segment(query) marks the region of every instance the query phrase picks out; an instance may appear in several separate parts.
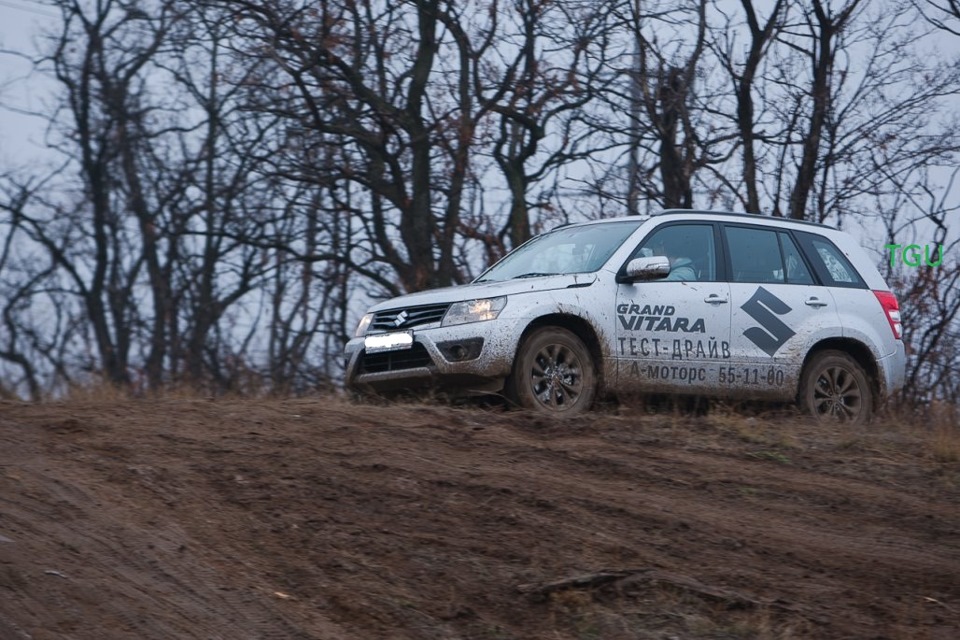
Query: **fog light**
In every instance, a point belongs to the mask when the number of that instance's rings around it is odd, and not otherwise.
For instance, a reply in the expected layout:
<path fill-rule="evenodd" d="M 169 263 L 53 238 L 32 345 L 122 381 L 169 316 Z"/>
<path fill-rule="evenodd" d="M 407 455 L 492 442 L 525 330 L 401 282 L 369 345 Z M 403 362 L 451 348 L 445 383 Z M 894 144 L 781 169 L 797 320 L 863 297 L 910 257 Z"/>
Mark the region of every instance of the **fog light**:
<path fill-rule="evenodd" d="M 437 345 L 444 357 L 451 362 L 462 362 L 472 360 L 478 358 L 482 350 L 484 340 L 481 338 L 473 338 L 465 340 L 451 341 L 439 343 Z"/>

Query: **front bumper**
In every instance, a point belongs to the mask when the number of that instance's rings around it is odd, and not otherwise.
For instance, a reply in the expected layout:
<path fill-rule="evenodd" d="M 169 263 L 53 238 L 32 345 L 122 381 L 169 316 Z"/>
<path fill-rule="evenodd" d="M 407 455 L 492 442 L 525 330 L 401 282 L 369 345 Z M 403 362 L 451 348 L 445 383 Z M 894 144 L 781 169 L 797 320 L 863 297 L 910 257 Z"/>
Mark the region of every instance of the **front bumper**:
<path fill-rule="evenodd" d="M 365 337 L 350 339 L 345 348 L 345 382 L 348 389 L 378 392 L 435 387 L 456 390 L 466 393 L 492 393 L 502 389 L 504 380 L 510 373 L 517 342 L 499 321 L 483 323 L 471 323 L 447 327 L 419 327 L 413 330 L 413 343 L 411 347 L 388 351 L 368 352 L 364 347 Z"/>

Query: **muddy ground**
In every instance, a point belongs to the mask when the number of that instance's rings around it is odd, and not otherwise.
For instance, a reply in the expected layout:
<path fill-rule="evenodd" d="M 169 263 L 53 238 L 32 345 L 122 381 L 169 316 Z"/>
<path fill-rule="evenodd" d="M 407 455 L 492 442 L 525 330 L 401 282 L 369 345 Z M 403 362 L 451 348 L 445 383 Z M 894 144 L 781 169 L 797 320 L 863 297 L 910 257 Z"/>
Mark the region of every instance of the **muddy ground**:
<path fill-rule="evenodd" d="M 746 417 L 718 409 L 701 417 L 613 408 L 560 422 L 493 408 L 421 405 L 359 406 L 331 397 L 289 400 L 119 399 L 91 398 L 57 404 L 0 403 L 0 639 L 328 639 L 913 638 L 953 640 L 960 635 L 960 435 L 955 427 L 890 423 L 863 430 L 818 427 L 783 417 Z"/>

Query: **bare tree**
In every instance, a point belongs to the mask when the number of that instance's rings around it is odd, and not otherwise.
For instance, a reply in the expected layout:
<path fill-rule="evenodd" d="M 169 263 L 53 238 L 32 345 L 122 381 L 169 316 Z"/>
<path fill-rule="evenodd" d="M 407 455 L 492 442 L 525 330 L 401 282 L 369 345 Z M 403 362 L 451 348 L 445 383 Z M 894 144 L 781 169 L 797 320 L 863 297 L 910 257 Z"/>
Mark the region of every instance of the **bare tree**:
<path fill-rule="evenodd" d="M 948 32 L 954 35 L 960 35 L 960 0 L 912 0 L 914 5 L 927 21 L 938 29 Z"/>
<path fill-rule="evenodd" d="M 506 181 L 510 199 L 507 222 L 497 237 L 505 247 L 515 247 L 529 239 L 531 232 L 531 186 L 542 180 L 558 167 L 587 157 L 600 151 L 593 135 L 593 119 L 587 116 L 589 108 L 612 79 L 606 72 L 612 14 L 610 3 L 540 2 L 533 0 L 516 0 L 512 5 L 516 34 L 504 30 L 500 37 L 516 46 L 516 56 L 497 73 L 479 79 L 486 85 L 477 92 L 497 116 L 492 154 Z"/>
<path fill-rule="evenodd" d="M 734 135 L 719 128 L 714 103 L 720 100 L 718 87 L 708 81 L 710 66 L 715 63 L 706 59 L 711 32 L 708 10 L 711 3 L 706 0 L 691 2 L 659 3 L 650 8 L 635 0 L 620 5 L 620 26 L 631 47 L 621 55 L 622 72 L 629 80 L 629 92 L 612 90 L 607 93 L 613 109 L 629 114 L 627 130 L 627 210 L 637 213 L 640 194 L 649 202 L 667 208 L 690 208 L 694 206 L 697 174 L 706 167 L 724 160 L 729 154 Z"/>
<path fill-rule="evenodd" d="M 810 7 L 803 12 L 798 40 L 792 39 L 784 41 L 799 52 L 811 69 L 811 83 L 807 95 L 811 104 L 806 119 L 806 126 L 800 129 L 800 144 L 802 149 L 792 189 L 790 193 L 787 216 L 794 219 L 806 219 L 808 199 L 814 188 L 820 158 L 823 132 L 832 106 L 834 74 L 834 67 L 838 49 L 838 43 L 844 32 L 855 19 L 861 0 L 849 0 L 836 10 L 821 0 L 812 0 Z"/>
<path fill-rule="evenodd" d="M 16 396 L 23 386 L 31 399 L 38 400 L 42 397 L 41 371 L 30 349 L 31 326 L 23 318 L 34 295 L 36 286 L 50 275 L 51 270 L 48 264 L 40 269 L 30 269 L 29 252 L 25 255 L 17 249 L 23 246 L 22 232 L 19 227 L 22 210 L 31 196 L 32 187 L 17 185 L 10 176 L 0 176 L 0 211 L 3 215 L 0 219 L 0 237 L 3 241 L 0 251 L 0 297 L 3 301 L 2 310 L 3 341 L 0 345 L 0 361 L 12 365 L 14 373 L 2 376 L 4 382 L 0 382 L 0 397 Z M 3 371 L 12 372 L 9 368 L 3 367 Z"/>
<path fill-rule="evenodd" d="M 62 87 L 63 103 L 51 119 L 51 143 L 69 159 L 65 172 L 49 182 L 60 190 L 53 196 L 38 192 L 19 211 L 19 229 L 70 284 L 67 291 L 81 299 L 96 357 L 86 366 L 116 385 L 142 384 L 155 390 L 183 375 L 197 383 L 221 368 L 213 360 L 232 351 L 229 341 L 220 343 L 214 328 L 229 308 L 257 286 L 258 279 L 270 266 L 260 261 L 260 250 L 251 243 L 260 229 L 256 215 L 246 216 L 248 185 L 258 156 L 249 152 L 260 131 L 242 130 L 235 96 L 243 85 L 244 71 L 236 74 L 232 85 L 223 84 L 216 16 L 197 13 L 173 0 L 131 8 L 120 2 L 86 3 L 61 1 L 62 28 L 49 36 L 51 53 L 40 61 L 41 68 L 49 68 Z M 68 177 L 75 169 L 80 188 L 73 189 Z"/>
<path fill-rule="evenodd" d="M 887 229 L 889 234 L 926 229 L 950 247 L 951 187 L 936 184 L 960 151 L 960 126 L 948 107 L 960 89 L 960 60 L 922 54 L 934 31 L 953 28 L 954 0 L 902 3 L 829 0 L 720 3 L 707 0 L 467 0 L 364 0 L 307 4 L 291 0 L 150 1 L 133 5 L 125 0 L 55 0 L 60 16 L 37 68 L 57 79 L 61 101 L 49 117 L 48 141 L 65 163 L 58 172 L 5 173 L 0 180 L 0 367 L 9 376 L 6 391 L 36 396 L 95 374 L 117 385 L 154 389 L 181 383 L 215 389 L 300 391 L 332 382 L 339 374 L 339 353 L 360 305 L 374 298 L 467 280 L 484 266 L 551 223 L 665 207 L 725 206 L 806 219 Z M 955 363 L 956 301 L 953 262 L 931 271 L 891 273 L 905 306 L 912 357 L 909 394 L 948 397 L 958 385 L 925 386 L 928 372 L 947 372 Z"/>
<path fill-rule="evenodd" d="M 900 178 L 909 184 L 898 191 L 879 196 L 874 200 L 879 219 L 885 231 L 886 246 L 897 248 L 885 254 L 881 266 L 887 280 L 895 289 L 899 297 L 909 361 L 906 384 L 902 392 L 902 400 L 910 407 L 926 407 L 935 401 L 955 403 L 960 398 L 960 264 L 957 254 L 960 241 L 950 223 L 960 212 L 960 203 L 952 202 L 955 197 L 953 187 L 960 176 L 960 170 L 953 168 L 945 185 L 938 186 L 931 167 L 923 166 Z"/>
<path fill-rule="evenodd" d="M 376 5 L 368 1 L 340 6 L 325 3 L 318 9 L 304 9 L 279 3 L 267 5 L 232 1 L 241 30 L 237 37 L 247 37 L 249 50 L 265 50 L 285 80 L 279 86 L 268 77 L 262 78 L 274 100 L 262 105 L 299 126 L 301 133 L 315 136 L 318 143 L 351 148 L 350 165 L 326 167 L 330 178 L 357 185 L 369 192 L 370 248 L 397 273 L 404 288 L 414 290 L 449 282 L 449 274 L 439 274 L 435 243 L 439 239 L 432 186 L 433 145 L 428 88 L 436 58 L 440 8 L 438 0 L 426 0 L 404 5 Z M 391 231 L 395 228 L 402 245 L 398 247 Z M 397 210 L 395 226 L 389 214 Z"/>
<path fill-rule="evenodd" d="M 229 16 L 213 9 L 202 10 L 192 7 L 184 12 L 185 20 L 176 31 L 178 51 L 162 64 L 191 101 L 197 115 L 191 124 L 197 135 L 179 139 L 179 168 L 161 188 L 170 195 L 164 206 L 171 224 L 167 231 L 170 252 L 168 274 L 177 288 L 176 330 L 171 326 L 171 336 L 175 336 L 175 372 L 182 361 L 187 379 L 198 383 L 213 376 L 219 386 L 230 386 L 219 359 L 244 360 L 243 340 L 218 333 L 218 324 L 249 294 L 257 290 L 273 268 L 258 245 L 268 235 L 265 227 L 276 191 L 258 184 L 260 169 L 271 149 L 269 139 L 278 123 L 274 117 L 257 117 L 248 110 L 248 82 L 259 73 L 262 65 L 255 60 L 237 61 L 227 43 Z"/>
<path fill-rule="evenodd" d="M 730 76 L 736 99 L 735 117 L 742 159 L 742 182 L 744 193 L 740 199 L 747 212 L 760 213 L 762 209 L 758 176 L 758 143 L 762 144 L 764 140 L 758 140 L 758 125 L 754 93 L 764 80 L 762 64 L 768 50 L 775 42 L 785 23 L 787 2 L 783 0 L 776 1 L 765 19 L 761 18 L 752 0 L 741 0 L 749 38 L 743 60 L 739 60 L 736 48 L 739 43 L 733 30 L 719 30 L 714 39 L 714 46 L 718 57 Z"/>
<path fill-rule="evenodd" d="M 136 177 L 131 164 L 136 141 L 135 122 L 146 116 L 147 106 L 141 101 L 144 85 L 142 73 L 163 42 L 165 33 L 174 17 L 164 6 L 156 20 L 144 20 L 141 12 L 130 10 L 118 3 L 104 1 L 91 8 L 68 0 L 56 3 L 62 15 L 62 30 L 49 36 L 52 52 L 41 64 L 49 64 L 64 93 L 61 112 L 70 118 L 69 126 L 52 132 L 62 138 L 57 144 L 73 158 L 82 181 L 81 195 L 73 202 L 47 201 L 46 212 L 22 213 L 23 225 L 35 242 L 41 246 L 71 281 L 74 293 L 82 299 L 105 378 L 115 384 L 130 383 L 129 360 L 138 312 L 134 293 L 145 256 L 140 250 L 139 239 L 131 235 L 121 212 L 128 204 L 139 215 L 141 233 L 148 234 L 149 228 L 139 183 L 131 182 L 123 189 L 118 188 L 117 174 Z M 156 277 L 156 263 L 148 258 L 148 271 Z"/>

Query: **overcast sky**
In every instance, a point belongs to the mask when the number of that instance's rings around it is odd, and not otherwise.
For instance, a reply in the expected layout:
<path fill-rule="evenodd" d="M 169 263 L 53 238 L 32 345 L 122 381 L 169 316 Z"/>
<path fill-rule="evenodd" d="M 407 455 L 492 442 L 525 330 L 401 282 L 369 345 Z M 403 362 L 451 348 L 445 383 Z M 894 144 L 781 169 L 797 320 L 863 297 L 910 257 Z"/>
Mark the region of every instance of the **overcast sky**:
<path fill-rule="evenodd" d="M 45 122 L 41 118 L 24 115 L 22 111 L 40 110 L 45 97 L 49 96 L 52 83 L 41 75 L 31 74 L 30 64 L 24 59 L 8 52 L 16 51 L 34 54 L 38 35 L 45 24 L 53 24 L 58 18 L 57 11 L 40 0 L 0 0 L 0 167 L 23 166 L 30 162 L 42 162 L 46 157 L 43 150 L 43 138 Z M 926 40 L 933 50 L 930 55 L 955 55 L 960 49 L 960 37 L 941 32 Z M 868 233 L 863 243 L 879 253 L 883 252 L 882 233 Z M 949 201 L 960 197 L 960 185 L 955 185 Z M 960 113 L 960 98 L 957 98 L 957 113 Z M 918 229 L 919 235 L 924 235 L 924 230 Z M 905 242 L 914 241 L 914 238 L 906 238 Z"/>
<path fill-rule="evenodd" d="M 41 119 L 21 115 L 10 108 L 27 110 L 39 107 L 45 85 L 43 77 L 30 76 L 31 68 L 27 61 L 6 51 L 33 52 L 36 35 L 44 23 L 48 24 L 57 19 L 57 13 L 39 0 L 0 0 L 0 59 L 0 153 L 2 164 L 8 165 L 10 160 L 19 165 L 26 156 L 39 156 L 44 124 Z"/>

